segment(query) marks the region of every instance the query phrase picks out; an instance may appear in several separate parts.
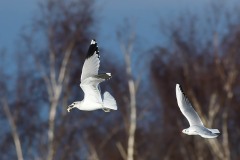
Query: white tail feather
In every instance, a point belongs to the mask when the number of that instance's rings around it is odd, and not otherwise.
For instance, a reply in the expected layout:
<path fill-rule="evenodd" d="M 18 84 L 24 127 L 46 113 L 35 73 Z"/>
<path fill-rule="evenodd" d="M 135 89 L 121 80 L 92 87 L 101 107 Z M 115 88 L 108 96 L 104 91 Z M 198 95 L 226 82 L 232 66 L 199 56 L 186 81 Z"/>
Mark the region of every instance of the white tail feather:
<path fill-rule="evenodd" d="M 213 133 L 219 133 L 221 132 L 217 129 L 207 129 L 209 130 Z"/>
<path fill-rule="evenodd" d="M 117 110 L 117 106 L 116 101 L 112 95 L 108 92 L 105 92 L 103 96 L 103 103 L 104 107 L 109 109 L 116 110 Z"/>

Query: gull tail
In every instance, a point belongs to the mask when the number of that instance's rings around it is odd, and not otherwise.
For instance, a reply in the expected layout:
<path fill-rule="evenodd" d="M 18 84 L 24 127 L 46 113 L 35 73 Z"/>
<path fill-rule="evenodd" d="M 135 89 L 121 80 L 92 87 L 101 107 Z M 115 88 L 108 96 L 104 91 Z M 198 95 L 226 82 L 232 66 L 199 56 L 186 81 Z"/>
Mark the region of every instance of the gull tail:
<path fill-rule="evenodd" d="M 207 129 L 210 131 L 215 134 L 220 134 L 220 131 L 217 129 Z"/>
<path fill-rule="evenodd" d="M 97 75 L 94 77 L 101 79 L 107 80 L 111 78 L 111 76 L 112 78 L 111 73 L 102 73 Z"/>
<path fill-rule="evenodd" d="M 117 106 L 116 101 L 112 95 L 108 92 L 105 92 L 103 95 L 103 105 L 106 110 L 112 109 L 113 110 L 117 110 Z"/>

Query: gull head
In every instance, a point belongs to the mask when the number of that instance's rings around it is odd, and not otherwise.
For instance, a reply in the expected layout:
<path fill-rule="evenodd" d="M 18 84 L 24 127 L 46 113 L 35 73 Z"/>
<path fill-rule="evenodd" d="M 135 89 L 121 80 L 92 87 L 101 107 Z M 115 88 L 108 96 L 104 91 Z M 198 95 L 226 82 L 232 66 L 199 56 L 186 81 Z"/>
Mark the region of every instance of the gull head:
<path fill-rule="evenodd" d="M 184 129 L 183 128 L 182 133 L 189 135 L 189 130 L 188 129 Z"/>
<path fill-rule="evenodd" d="M 67 111 L 70 112 L 70 110 L 76 107 L 78 108 L 80 106 L 81 102 L 74 102 L 68 106 Z"/>
<path fill-rule="evenodd" d="M 196 128 L 188 127 L 190 128 L 184 129 L 183 128 L 182 133 L 189 135 L 198 135 L 197 131 L 196 133 Z"/>

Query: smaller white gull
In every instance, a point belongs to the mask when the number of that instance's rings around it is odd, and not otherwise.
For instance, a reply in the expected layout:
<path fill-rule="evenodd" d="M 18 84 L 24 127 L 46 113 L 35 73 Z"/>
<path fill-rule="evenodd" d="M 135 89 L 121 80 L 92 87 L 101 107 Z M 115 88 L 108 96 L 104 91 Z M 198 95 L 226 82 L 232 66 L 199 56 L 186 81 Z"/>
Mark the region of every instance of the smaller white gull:
<path fill-rule="evenodd" d="M 216 138 L 220 133 L 218 129 L 210 129 L 205 127 L 202 122 L 196 111 L 193 108 L 191 104 L 187 98 L 184 94 L 179 84 L 176 84 L 176 92 L 177 102 L 180 109 L 182 113 L 187 119 L 190 125 L 190 127 L 186 129 L 182 129 L 184 130 L 182 132 L 188 135 L 200 135 L 201 137 L 208 138 Z"/>
<path fill-rule="evenodd" d="M 100 88 L 99 84 L 102 82 L 111 78 L 111 73 L 104 73 L 98 74 L 99 66 L 100 66 L 99 53 L 99 52 L 96 40 L 92 40 L 90 45 L 88 51 L 85 61 L 83 65 L 81 79 L 80 87 L 81 87 L 84 93 L 84 99 L 81 101 L 77 101 L 68 106 L 68 112 L 70 112 L 70 110 L 74 108 L 78 108 L 80 110 L 87 111 L 91 111 L 99 109 L 103 109 L 105 112 L 109 112 L 111 110 L 117 110 L 117 106 L 116 101 L 109 92 L 105 92 L 103 95 L 103 99 L 100 92 Z"/>

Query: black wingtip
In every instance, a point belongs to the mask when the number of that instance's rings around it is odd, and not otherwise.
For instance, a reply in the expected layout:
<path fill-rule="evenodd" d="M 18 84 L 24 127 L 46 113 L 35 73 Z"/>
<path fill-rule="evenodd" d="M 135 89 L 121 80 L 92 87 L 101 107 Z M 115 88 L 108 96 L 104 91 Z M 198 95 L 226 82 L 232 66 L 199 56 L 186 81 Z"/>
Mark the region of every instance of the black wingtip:
<path fill-rule="evenodd" d="M 178 86 L 180 90 L 183 94 L 185 97 L 186 95 L 182 88 L 180 84 L 176 84 L 176 86 Z"/>
<path fill-rule="evenodd" d="M 94 77 L 103 79 L 108 80 L 112 78 L 112 77 L 111 73 L 102 73 L 97 75 Z"/>
<path fill-rule="evenodd" d="M 222 135 L 221 131 L 220 133 L 213 133 L 216 134 L 218 136 L 222 136 Z"/>
<path fill-rule="evenodd" d="M 86 59 L 90 57 L 96 52 L 96 53 L 98 56 L 99 59 L 99 52 L 96 40 L 94 39 L 92 39 L 87 53 Z"/>

